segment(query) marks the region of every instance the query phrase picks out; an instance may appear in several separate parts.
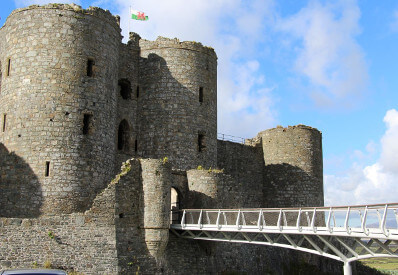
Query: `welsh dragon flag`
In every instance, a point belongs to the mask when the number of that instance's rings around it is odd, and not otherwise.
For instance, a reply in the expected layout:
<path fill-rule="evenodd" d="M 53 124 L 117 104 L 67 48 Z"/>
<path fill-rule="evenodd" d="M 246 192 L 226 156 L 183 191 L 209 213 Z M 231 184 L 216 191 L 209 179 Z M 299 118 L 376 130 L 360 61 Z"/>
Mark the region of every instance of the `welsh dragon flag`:
<path fill-rule="evenodd" d="M 145 21 L 148 20 L 148 16 L 145 15 L 144 12 L 134 11 L 136 10 L 131 10 L 131 17 L 132 19 Z"/>

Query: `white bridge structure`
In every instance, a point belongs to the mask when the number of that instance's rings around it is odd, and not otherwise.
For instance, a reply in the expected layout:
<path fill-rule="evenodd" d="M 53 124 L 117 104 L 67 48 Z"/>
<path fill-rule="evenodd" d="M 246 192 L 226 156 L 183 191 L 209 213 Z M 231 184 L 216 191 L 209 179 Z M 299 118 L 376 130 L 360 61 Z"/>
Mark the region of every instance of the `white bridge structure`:
<path fill-rule="evenodd" d="M 201 240 L 256 244 L 287 248 L 315 254 L 337 260 L 342 261 L 345 275 L 352 274 L 351 262 L 361 259 L 376 257 L 398 257 L 398 203 L 388 204 L 352 206 L 326 207 L 277 208 L 254 209 L 190 209 L 180 210 L 181 219 L 176 223 L 170 224 L 170 230 L 179 237 L 184 238 Z"/>

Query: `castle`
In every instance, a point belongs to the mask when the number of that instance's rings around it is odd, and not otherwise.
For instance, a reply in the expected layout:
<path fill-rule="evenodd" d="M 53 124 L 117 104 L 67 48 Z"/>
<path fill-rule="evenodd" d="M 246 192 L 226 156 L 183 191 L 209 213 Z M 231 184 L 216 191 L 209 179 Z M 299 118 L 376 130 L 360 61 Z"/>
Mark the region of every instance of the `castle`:
<path fill-rule="evenodd" d="M 99 8 L 84 9 L 74 4 L 50 4 L 43 6 L 31 6 L 13 11 L 0 31 L 0 195 L 0 268 L 25 267 L 50 261 L 52 266 L 92 274 L 131 274 L 137 272 L 145 274 L 163 273 L 172 274 L 194 273 L 198 274 L 234 271 L 256 273 L 272 271 L 279 259 L 288 259 L 281 250 L 247 245 L 227 244 L 211 244 L 180 239 L 169 233 L 172 189 L 174 208 L 217 208 L 322 206 L 323 199 L 322 136 L 317 129 L 302 125 L 265 130 L 242 144 L 217 139 L 217 56 L 213 49 L 196 42 L 187 42 L 159 37 L 156 41 L 143 40 L 138 34 L 131 33 L 127 44 L 122 43 L 119 18 Z"/>

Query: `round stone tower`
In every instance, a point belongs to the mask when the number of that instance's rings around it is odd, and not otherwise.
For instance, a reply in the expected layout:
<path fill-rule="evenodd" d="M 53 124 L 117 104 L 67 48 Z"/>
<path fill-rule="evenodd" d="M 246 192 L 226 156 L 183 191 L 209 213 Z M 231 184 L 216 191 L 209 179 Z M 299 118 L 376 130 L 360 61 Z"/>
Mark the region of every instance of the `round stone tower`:
<path fill-rule="evenodd" d="M 176 39 L 169 39 L 160 37 L 155 41 L 140 40 L 141 51 L 138 106 L 139 126 L 139 132 L 137 142 L 138 153 L 146 157 L 157 158 L 168 157 L 174 168 L 185 169 L 195 168 L 200 165 L 204 167 L 216 167 L 217 125 L 217 58 L 214 50 L 195 42 L 180 42 Z"/>
<path fill-rule="evenodd" d="M 280 126 L 276 128 L 260 132 L 259 135 L 262 139 L 262 145 L 264 154 L 265 170 L 265 179 L 266 183 L 264 193 L 267 194 L 265 203 L 267 207 L 287 207 L 310 206 L 323 206 L 323 173 L 322 150 L 322 134 L 317 129 L 301 125 L 284 128 Z"/>
<path fill-rule="evenodd" d="M 117 87 L 118 55 L 121 38 L 118 20 L 107 11 L 97 8 L 82 9 L 76 5 L 50 4 L 43 6 L 33 6 L 15 10 L 8 18 L 1 31 L 4 35 L 0 55 L 3 75 L 0 98 L 0 111 L 4 127 L 0 134 L 0 141 L 29 165 L 39 182 L 37 190 L 41 195 L 41 213 L 67 213 L 85 210 L 95 196 L 112 178 L 115 149 L 116 91 Z M 21 186 L 19 192 L 24 192 L 25 188 Z"/>

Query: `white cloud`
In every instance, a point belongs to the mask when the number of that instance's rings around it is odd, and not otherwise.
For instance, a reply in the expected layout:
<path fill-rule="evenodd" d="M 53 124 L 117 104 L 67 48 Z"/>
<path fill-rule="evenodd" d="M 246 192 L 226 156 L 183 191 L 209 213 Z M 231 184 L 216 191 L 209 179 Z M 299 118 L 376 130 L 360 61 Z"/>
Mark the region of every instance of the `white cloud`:
<path fill-rule="evenodd" d="M 390 25 L 390 29 L 395 32 L 398 32 L 398 10 L 395 10 L 393 14 L 393 20 L 391 24 Z"/>
<path fill-rule="evenodd" d="M 80 0 L 55 0 L 57 1 L 51 0 L 14 0 L 16 7 L 21 8 L 19 7 L 24 7 L 32 5 L 43 5 L 51 3 L 73 3 L 80 5 Z"/>
<path fill-rule="evenodd" d="M 280 19 L 276 29 L 286 32 L 295 41 L 301 42 L 301 46 L 295 49 L 297 57 L 293 66 L 295 71 L 301 76 L 303 81 L 308 83 L 312 98 L 318 106 L 326 107 L 349 106 L 353 105 L 366 87 L 367 75 L 366 63 L 361 49 L 355 38 L 360 32 L 359 26 L 360 10 L 354 1 L 340 1 L 336 3 L 323 5 L 317 1 L 311 1 L 308 6 L 302 9 L 296 14 L 288 18 Z"/>
<path fill-rule="evenodd" d="M 380 162 L 387 173 L 388 172 L 393 173 L 398 175 L 398 114 L 397 110 L 393 109 L 389 110 L 384 118 L 384 122 L 385 122 L 387 126 L 387 130 L 385 134 L 381 140 L 381 144 L 383 149 L 381 156 Z"/>
<path fill-rule="evenodd" d="M 394 109 L 387 111 L 384 120 L 387 129 L 380 141 L 381 147 L 380 159 L 375 163 L 371 165 L 365 166 L 355 163 L 352 166 L 347 172 L 345 176 L 325 175 L 325 205 L 369 204 L 391 202 L 397 202 L 398 194 L 398 162 L 397 158 L 398 154 L 398 111 Z M 365 149 L 372 155 L 375 151 L 376 144 L 372 142 Z M 360 158 L 367 154 L 363 153 Z"/>

